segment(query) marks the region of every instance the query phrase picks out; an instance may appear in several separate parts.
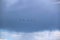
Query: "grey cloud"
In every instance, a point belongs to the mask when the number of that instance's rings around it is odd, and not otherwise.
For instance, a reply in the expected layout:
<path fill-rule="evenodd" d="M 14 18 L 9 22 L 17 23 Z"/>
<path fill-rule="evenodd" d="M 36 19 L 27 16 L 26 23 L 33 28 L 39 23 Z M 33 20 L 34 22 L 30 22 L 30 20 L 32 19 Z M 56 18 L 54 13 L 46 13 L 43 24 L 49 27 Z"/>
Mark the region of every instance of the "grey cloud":
<path fill-rule="evenodd" d="M 25 31 L 29 32 L 30 31 L 34 31 L 47 30 L 51 30 L 54 29 L 52 30 L 57 29 L 60 27 L 58 27 L 58 23 L 57 20 L 58 22 L 57 16 L 58 18 L 58 14 L 57 11 L 58 13 L 57 5 L 53 4 L 53 2 L 49 0 L 24 0 L 26 1 L 22 0 L 17 0 L 19 1 L 15 3 L 8 8 L 3 9 L 5 10 L 3 14 L 3 27 L 1 28 L 4 28 L 12 30 L 21 31 Z M 9 2 L 15 2 L 13 0 Z"/>

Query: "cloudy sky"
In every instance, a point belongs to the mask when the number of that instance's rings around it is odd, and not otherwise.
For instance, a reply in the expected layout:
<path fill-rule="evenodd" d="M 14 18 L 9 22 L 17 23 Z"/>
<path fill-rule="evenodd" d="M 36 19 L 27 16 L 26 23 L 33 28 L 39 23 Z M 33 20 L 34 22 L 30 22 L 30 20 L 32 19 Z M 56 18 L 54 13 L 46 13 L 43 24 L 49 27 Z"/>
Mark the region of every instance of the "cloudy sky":
<path fill-rule="evenodd" d="M 2 0 L 2 18 L 1 16 L 2 22 L 0 22 L 0 24 L 3 24 L 1 25 L 0 26 L 0 33 L 1 37 L 0 40 L 60 40 L 59 38 L 60 36 L 60 29 L 59 25 L 60 27 L 59 23 L 59 19 L 58 21 L 59 17 L 58 14 L 59 16 L 59 11 L 58 6 L 55 2 L 54 0 Z"/>
<path fill-rule="evenodd" d="M 59 30 L 49 31 L 43 31 L 39 32 L 41 31 L 28 33 L 20 32 L 10 31 L 4 30 L 0 30 L 1 34 L 0 32 L 1 37 L 0 40 L 60 40 L 60 31 Z"/>

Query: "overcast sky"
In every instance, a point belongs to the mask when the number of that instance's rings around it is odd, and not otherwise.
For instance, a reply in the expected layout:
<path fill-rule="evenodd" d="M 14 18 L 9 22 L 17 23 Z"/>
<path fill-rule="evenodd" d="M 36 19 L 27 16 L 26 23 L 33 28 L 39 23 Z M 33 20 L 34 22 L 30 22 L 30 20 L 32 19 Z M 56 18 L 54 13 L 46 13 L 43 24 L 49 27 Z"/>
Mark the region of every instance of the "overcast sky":
<path fill-rule="evenodd" d="M 51 0 L 3 0 L 3 2 L 2 7 L 3 5 L 2 10 L 3 8 L 2 12 L 3 10 L 2 16 L 2 18 L 1 16 L 3 23 L 2 21 L 3 26 L 0 25 L 0 29 L 2 30 L 0 30 L 2 39 L 0 39 L 1 40 L 56 40 L 59 38 L 56 38 L 60 36 L 60 29 L 59 31 L 60 28 L 58 22 L 58 5 L 53 3 L 55 2 Z"/>
<path fill-rule="evenodd" d="M 54 4 L 54 1 L 50 0 L 3 0 L 3 6 L 5 6 L 1 8 L 3 8 L 3 15 L 2 16 L 3 20 L 2 18 L 3 22 L 3 27 L 1 28 L 4 28 L 18 31 L 25 31 L 29 32 L 30 31 L 34 31 L 47 30 L 52 30 L 59 29 L 58 22 L 58 8 L 57 4 Z M 5 4 L 4 5 L 4 3 L 5 3 Z"/>
<path fill-rule="evenodd" d="M 28 33 L 22 32 L 18 32 L 5 30 L 0 30 L 1 36 L 0 40 L 60 40 L 60 31 L 59 30 L 51 31 L 43 31 L 39 32 L 41 31 L 37 32 Z"/>

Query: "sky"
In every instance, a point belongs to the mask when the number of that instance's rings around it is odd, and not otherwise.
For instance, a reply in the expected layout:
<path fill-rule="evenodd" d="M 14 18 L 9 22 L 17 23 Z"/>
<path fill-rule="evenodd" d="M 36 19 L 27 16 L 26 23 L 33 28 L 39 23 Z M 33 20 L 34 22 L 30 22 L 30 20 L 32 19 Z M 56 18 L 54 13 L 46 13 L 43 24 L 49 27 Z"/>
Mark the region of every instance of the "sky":
<path fill-rule="evenodd" d="M 60 28 L 59 25 L 58 21 L 59 22 L 58 20 L 59 18 L 58 14 L 59 16 L 58 11 L 59 13 L 57 4 L 55 4 L 55 2 L 51 0 L 4 0 L 2 1 L 3 3 L 2 4 L 3 8 L 2 6 L 3 10 L 1 11 L 3 11 L 2 15 L 2 19 L 3 23 L 2 21 L 3 26 L 0 28 L 9 29 L 7 30 L 12 30 L 24 32 L 28 32 L 39 31 L 48 30 L 52 30 L 59 29 Z"/>
<path fill-rule="evenodd" d="M 49 31 L 41 31 L 28 33 L 22 32 L 18 32 L 5 30 L 0 30 L 0 34 L 1 36 L 0 40 L 60 40 L 60 31 L 59 30 Z"/>
<path fill-rule="evenodd" d="M 1 16 L 2 22 L 0 22 L 0 24 L 3 24 L 1 25 L 0 26 L 0 33 L 1 37 L 0 40 L 59 40 L 60 34 L 60 29 L 59 25 L 60 27 L 59 23 L 59 19 L 58 21 L 59 17 L 58 14 L 59 16 L 59 12 L 58 5 L 54 2 L 56 1 L 48 0 L 3 0 L 2 3 L 2 18 Z"/>

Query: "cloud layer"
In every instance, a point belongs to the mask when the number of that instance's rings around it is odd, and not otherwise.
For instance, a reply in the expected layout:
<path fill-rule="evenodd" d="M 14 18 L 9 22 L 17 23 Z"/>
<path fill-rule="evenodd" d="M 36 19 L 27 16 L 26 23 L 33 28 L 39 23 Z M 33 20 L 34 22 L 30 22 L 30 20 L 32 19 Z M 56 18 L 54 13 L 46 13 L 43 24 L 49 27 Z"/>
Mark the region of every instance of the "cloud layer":
<path fill-rule="evenodd" d="M 17 32 L 12 32 L 4 31 L 6 32 L 2 31 L 1 32 L 1 36 L 0 40 L 60 40 L 59 36 L 60 38 L 60 31 L 56 30 L 57 31 L 47 31 L 35 32 L 29 33 Z"/>
<path fill-rule="evenodd" d="M 9 5 L 9 7 L 5 8 L 5 5 L 4 4 L 5 12 L 4 12 L 2 17 L 4 18 L 2 20 L 3 20 L 3 24 L 4 24 L 2 28 L 10 29 L 11 30 L 12 29 L 12 30 L 19 31 L 21 30 L 23 32 L 24 31 L 24 32 L 40 31 L 40 30 L 45 30 L 46 29 L 46 30 L 51 30 L 52 29 L 54 30 L 54 29 L 59 29 L 58 25 L 59 26 L 59 24 L 58 24 L 58 8 L 57 5 L 53 4 L 52 0 L 16 0 L 16 1 L 15 0 L 6 0 L 6 2 Z M 5 12 L 7 12 L 5 13 Z M 4 10 L 4 9 L 3 10 Z M 31 30 L 30 30 L 31 29 Z"/>

